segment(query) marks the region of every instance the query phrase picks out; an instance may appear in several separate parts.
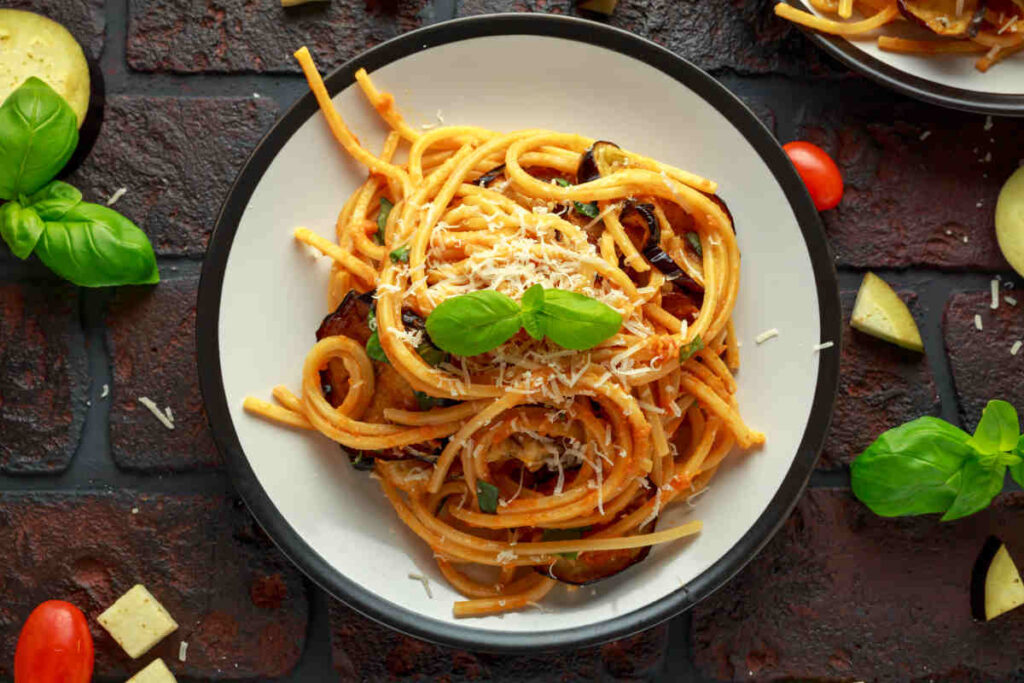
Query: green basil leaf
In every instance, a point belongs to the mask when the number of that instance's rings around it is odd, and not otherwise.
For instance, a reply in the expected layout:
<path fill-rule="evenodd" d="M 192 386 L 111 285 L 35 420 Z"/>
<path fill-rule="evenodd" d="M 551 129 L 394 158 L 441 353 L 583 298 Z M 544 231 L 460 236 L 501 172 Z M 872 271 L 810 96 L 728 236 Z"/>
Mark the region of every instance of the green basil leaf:
<path fill-rule="evenodd" d="M 428 342 L 424 342 L 417 347 L 417 352 L 428 365 L 435 366 L 439 365 L 447 359 L 448 355 L 447 353 Z"/>
<path fill-rule="evenodd" d="M 685 345 L 681 346 L 679 353 L 679 363 L 682 364 L 691 358 L 695 354 L 704 348 L 704 344 L 700 335 L 696 335 L 692 341 Z"/>
<path fill-rule="evenodd" d="M 45 185 L 64 167 L 78 144 L 77 116 L 65 100 L 45 82 L 32 76 L 7 97 L 0 108 L 0 199 L 14 200 L 20 195 L 30 195 Z"/>
<path fill-rule="evenodd" d="M 437 407 L 445 406 L 445 399 L 433 397 L 423 392 L 414 390 L 414 396 L 421 411 L 425 411 Z"/>
<path fill-rule="evenodd" d="M 28 198 L 29 205 L 37 212 L 41 219 L 48 222 L 61 221 L 68 212 L 82 201 L 82 194 L 78 189 L 67 183 L 60 181 L 52 181 Z"/>
<path fill-rule="evenodd" d="M 1003 488 L 1005 476 L 1005 466 L 985 467 L 975 459 L 969 459 L 963 467 L 961 488 L 956 498 L 943 517 L 941 521 L 951 521 L 972 515 L 988 506 L 994 498 Z"/>
<path fill-rule="evenodd" d="M 542 533 L 541 541 L 553 541 L 576 540 L 583 538 L 583 533 L 589 529 L 588 526 L 583 528 L 559 529 L 545 528 Z M 574 560 L 578 558 L 578 552 L 570 552 L 566 553 L 556 553 L 561 557 Z"/>
<path fill-rule="evenodd" d="M 93 287 L 133 284 L 155 284 L 160 280 L 153 249 L 146 234 L 127 218 L 104 206 L 81 202 L 65 213 L 63 220 L 58 222 L 46 222 L 44 231 L 34 251 L 46 266 L 62 277 L 80 286 Z"/>
<path fill-rule="evenodd" d="M 519 305 L 508 296 L 492 290 L 481 290 L 449 298 L 434 309 L 426 320 L 426 329 L 435 346 L 458 356 L 472 356 L 492 350 L 516 334 L 521 326 Z"/>
<path fill-rule="evenodd" d="M 539 284 L 535 284 L 526 290 L 523 295 L 521 301 L 521 307 L 524 312 L 529 311 L 538 311 L 543 307 L 545 299 L 545 291 L 543 286 Z"/>
<path fill-rule="evenodd" d="M 693 250 L 699 257 L 703 257 L 703 251 L 699 235 L 695 232 L 691 231 L 685 233 L 685 238 Z"/>
<path fill-rule="evenodd" d="M 1013 449 L 1021 435 L 1017 412 L 1015 408 L 1006 401 L 992 400 L 986 406 L 974 434 L 968 443 L 980 453 L 990 454 L 1008 451 Z"/>
<path fill-rule="evenodd" d="M 545 336 L 555 343 L 567 349 L 578 350 L 590 349 L 617 333 L 621 327 L 622 319 L 619 313 L 604 303 L 590 297 L 570 291 L 558 289 L 545 289 L 543 305 L 538 313 L 539 322 Z"/>
<path fill-rule="evenodd" d="M 11 201 L 4 204 L 0 209 L 0 235 L 17 258 L 24 260 L 30 255 L 40 239 L 44 230 L 44 223 L 32 207 L 24 207 L 20 203 Z"/>
<path fill-rule="evenodd" d="M 536 284 L 526 290 L 522 297 L 520 302 L 522 310 L 521 319 L 523 328 L 535 339 L 541 340 L 546 336 L 539 313 L 544 304 L 544 289 L 542 285 Z"/>
<path fill-rule="evenodd" d="M 1022 487 L 1024 487 L 1024 462 L 1021 464 L 1015 465 L 1010 467 L 1010 473 L 1014 480 Z M 1024 436 L 1022 436 L 1019 441 L 1013 453 L 1024 460 Z"/>
<path fill-rule="evenodd" d="M 589 218 L 597 218 L 600 214 L 599 208 L 596 202 L 583 203 L 578 201 L 573 201 L 574 207 L 577 213 Z"/>
<path fill-rule="evenodd" d="M 372 332 L 376 332 L 378 328 L 376 317 L 375 308 L 371 306 L 368 314 L 367 321 L 368 327 Z"/>
<path fill-rule="evenodd" d="M 380 245 L 384 245 L 386 241 L 385 231 L 389 215 L 394 205 L 391 201 L 384 197 L 380 197 L 380 207 L 377 218 L 377 225 L 378 229 L 374 236 L 374 241 Z"/>
<path fill-rule="evenodd" d="M 1024 461 L 1024 457 L 1011 453 L 1001 453 L 997 455 L 997 464 L 1012 467 L 1016 466 Z"/>
<path fill-rule="evenodd" d="M 545 329 L 539 311 L 533 310 L 528 311 L 523 311 L 521 315 L 521 320 L 522 326 L 530 336 L 539 341 L 545 337 Z"/>
<path fill-rule="evenodd" d="M 492 484 L 478 478 L 476 487 L 478 503 L 481 511 L 487 513 L 495 514 L 497 510 L 499 491 L 497 487 Z"/>
<path fill-rule="evenodd" d="M 568 181 L 563 178 L 558 177 L 553 179 L 556 184 L 561 187 L 569 187 L 572 185 Z"/>
<path fill-rule="evenodd" d="M 887 517 L 945 512 L 953 503 L 962 489 L 962 471 L 966 463 L 975 457 L 975 451 L 967 442 L 970 437 L 963 431 L 937 418 L 923 417 L 883 433 L 851 464 L 851 483 L 854 494 L 876 514 Z"/>
<path fill-rule="evenodd" d="M 380 341 L 378 332 L 374 331 L 368 339 L 366 343 L 365 348 L 367 355 L 373 360 L 385 363 L 390 363 L 382 348 Z"/>
<path fill-rule="evenodd" d="M 404 262 L 408 262 L 409 260 L 410 246 L 404 245 L 390 252 L 389 256 L 393 263 Z"/>

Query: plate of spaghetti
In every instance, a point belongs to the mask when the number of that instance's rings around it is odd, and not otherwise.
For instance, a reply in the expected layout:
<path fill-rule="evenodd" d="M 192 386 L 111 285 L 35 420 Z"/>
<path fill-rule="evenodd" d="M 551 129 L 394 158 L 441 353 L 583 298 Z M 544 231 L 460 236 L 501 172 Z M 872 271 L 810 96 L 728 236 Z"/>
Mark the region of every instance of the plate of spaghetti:
<path fill-rule="evenodd" d="M 622 31 L 571 18 L 499 15 L 448 22 L 416 31 L 372 49 L 324 78 L 305 47 L 294 54 L 311 88 L 279 121 L 251 156 L 223 206 L 204 264 L 198 306 L 199 373 L 211 425 L 238 490 L 270 537 L 311 578 L 356 610 L 407 633 L 450 645 L 500 651 L 576 646 L 620 637 L 663 621 L 708 596 L 751 559 L 786 518 L 806 483 L 827 430 L 837 385 L 840 319 L 835 270 L 816 211 L 781 148 L 754 115 L 712 78 L 662 48 Z"/>
<path fill-rule="evenodd" d="M 942 106 L 997 115 L 1024 115 L 1024 0 L 780 0 L 775 6 L 775 14 L 801 27 L 816 43 L 848 66 L 898 91 Z"/>

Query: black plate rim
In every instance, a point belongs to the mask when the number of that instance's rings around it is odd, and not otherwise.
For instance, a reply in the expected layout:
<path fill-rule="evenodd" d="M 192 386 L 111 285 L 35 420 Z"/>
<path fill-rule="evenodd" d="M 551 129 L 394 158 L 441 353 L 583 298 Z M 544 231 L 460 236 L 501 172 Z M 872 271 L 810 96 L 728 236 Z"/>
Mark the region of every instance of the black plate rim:
<path fill-rule="evenodd" d="M 257 146 L 235 181 L 220 211 L 204 260 L 197 303 L 197 349 L 200 384 L 211 428 L 234 485 L 254 516 L 284 554 L 317 585 L 363 615 L 406 634 L 448 646 L 507 653 L 574 648 L 601 643 L 648 629 L 686 610 L 721 587 L 759 552 L 784 522 L 800 498 L 816 462 L 829 427 L 838 386 L 839 350 L 821 354 L 815 392 L 807 427 L 790 470 L 762 515 L 731 549 L 701 575 L 662 600 L 606 621 L 555 631 L 516 633 L 486 631 L 425 617 L 380 598 L 335 570 L 288 524 L 259 483 L 244 454 L 230 416 L 220 368 L 218 330 L 221 291 L 231 245 L 244 209 L 266 168 L 298 127 L 318 110 L 313 96 L 307 92 L 282 116 Z M 493 35 L 541 35 L 588 43 L 616 51 L 659 69 L 702 97 L 723 114 L 757 151 L 780 184 L 798 220 L 811 260 L 818 294 L 821 341 L 841 341 L 841 312 L 835 263 L 819 217 L 803 185 L 774 137 L 745 105 L 708 74 L 660 46 L 625 31 L 583 19 L 547 15 L 503 14 L 458 19 L 425 27 L 390 40 L 348 61 L 324 79 L 332 95 L 351 84 L 355 70 L 362 66 L 369 71 L 428 47 Z"/>

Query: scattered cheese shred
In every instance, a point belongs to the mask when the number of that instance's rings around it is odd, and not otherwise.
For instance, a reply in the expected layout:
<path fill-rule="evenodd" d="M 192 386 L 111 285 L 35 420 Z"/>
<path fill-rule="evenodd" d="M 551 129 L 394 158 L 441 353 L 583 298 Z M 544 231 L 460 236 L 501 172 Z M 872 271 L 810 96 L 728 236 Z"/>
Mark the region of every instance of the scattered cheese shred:
<path fill-rule="evenodd" d="M 147 397 L 139 397 L 138 401 L 145 407 L 169 430 L 173 430 L 174 428 L 173 418 L 162 412 L 158 407 L 154 401 Z"/>
<path fill-rule="evenodd" d="M 106 203 L 107 206 L 112 206 L 125 195 L 128 191 L 126 187 L 120 187 L 109 197 Z"/>
<path fill-rule="evenodd" d="M 429 599 L 433 599 L 432 591 L 431 590 L 429 580 L 427 577 L 421 574 L 411 573 L 407 574 L 409 579 L 414 580 L 421 582 Z"/>
<path fill-rule="evenodd" d="M 775 337 L 779 336 L 779 332 L 777 328 L 772 328 L 761 333 L 755 338 L 755 342 L 759 345 Z"/>
<path fill-rule="evenodd" d="M 1013 345 L 1010 351 L 1011 355 L 1016 356 L 1024 345 L 1024 342 L 1017 340 Z"/>
<path fill-rule="evenodd" d="M 104 384 L 101 391 L 100 398 L 106 398 L 109 394 L 109 386 L 108 384 Z"/>
<path fill-rule="evenodd" d="M 821 343 L 813 345 L 813 350 L 816 352 L 832 348 L 834 345 L 834 341 L 829 341 Z"/>
<path fill-rule="evenodd" d="M 179 646 L 178 659 L 182 662 L 186 662 L 187 658 L 188 642 L 182 641 Z"/>
<path fill-rule="evenodd" d="M 990 308 L 994 310 L 998 309 L 1000 301 L 1000 288 L 999 281 L 995 279 L 990 281 L 991 299 Z"/>
<path fill-rule="evenodd" d="M 1017 306 L 1018 302 L 1018 301 L 1015 297 L 1007 295 L 1008 296 L 1004 296 L 1004 301 L 1011 306 Z"/>
<path fill-rule="evenodd" d="M 974 322 L 976 329 L 980 331 L 983 330 L 983 325 L 982 318 L 980 314 L 975 314 Z"/>

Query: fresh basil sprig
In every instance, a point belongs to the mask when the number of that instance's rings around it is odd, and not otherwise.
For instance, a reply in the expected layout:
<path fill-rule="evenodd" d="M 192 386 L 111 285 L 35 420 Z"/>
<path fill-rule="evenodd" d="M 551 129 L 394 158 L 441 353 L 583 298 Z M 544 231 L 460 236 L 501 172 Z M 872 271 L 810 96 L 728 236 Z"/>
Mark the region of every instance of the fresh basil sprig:
<path fill-rule="evenodd" d="M 478 478 L 476 487 L 478 504 L 482 512 L 496 514 L 499 498 L 499 490 L 495 485 Z"/>
<path fill-rule="evenodd" d="M 939 418 L 923 417 L 885 432 L 854 461 L 851 467 L 853 493 L 876 514 L 888 517 L 935 513 L 944 513 L 943 522 L 971 515 L 985 508 L 1002 489 L 1008 466 L 1015 481 L 1024 486 L 1024 445 L 1016 410 L 1008 402 L 996 400 L 988 403 L 973 436 Z"/>
<path fill-rule="evenodd" d="M 573 201 L 574 208 L 579 214 L 589 218 L 595 218 L 599 216 L 600 212 L 596 201 L 587 203 L 577 201 Z M 562 178 L 555 178 L 555 183 L 561 187 L 570 187 L 571 185 L 568 181 Z"/>
<path fill-rule="evenodd" d="M 0 108 L 0 199 L 8 201 L 0 208 L 0 235 L 17 258 L 25 259 L 33 253 L 56 274 L 76 285 L 94 287 L 128 284 L 152 284 L 160 281 L 155 256 L 149 239 L 133 222 L 108 207 L 82 201 L 82 193 L 68 183 L 51 180 L 66 164 L 78 143 L 77 117 L 64 99 L 43 81 L 34 77 L 27 80 L 5 100 Z"/>
<path fill-rule="evenodd" d="M 546 337 L 563 348 L 578 350 L 589 349 L 615 334 L 621 328 L 621 315 L 606 304 L 581 294 L 559 289 L 545 289 L 539 284 L 531 287 L 523 294 L 521 306 L 509 297 L 493 290 L 481 290 L 449 298 L 434 309 L 427 318 L 426 329 L 432 341 L 437 347 L 459 356 L 472 356 L 489 351 L 501 345 L 523 328 L 534 338 L 540 340 Z"/>

